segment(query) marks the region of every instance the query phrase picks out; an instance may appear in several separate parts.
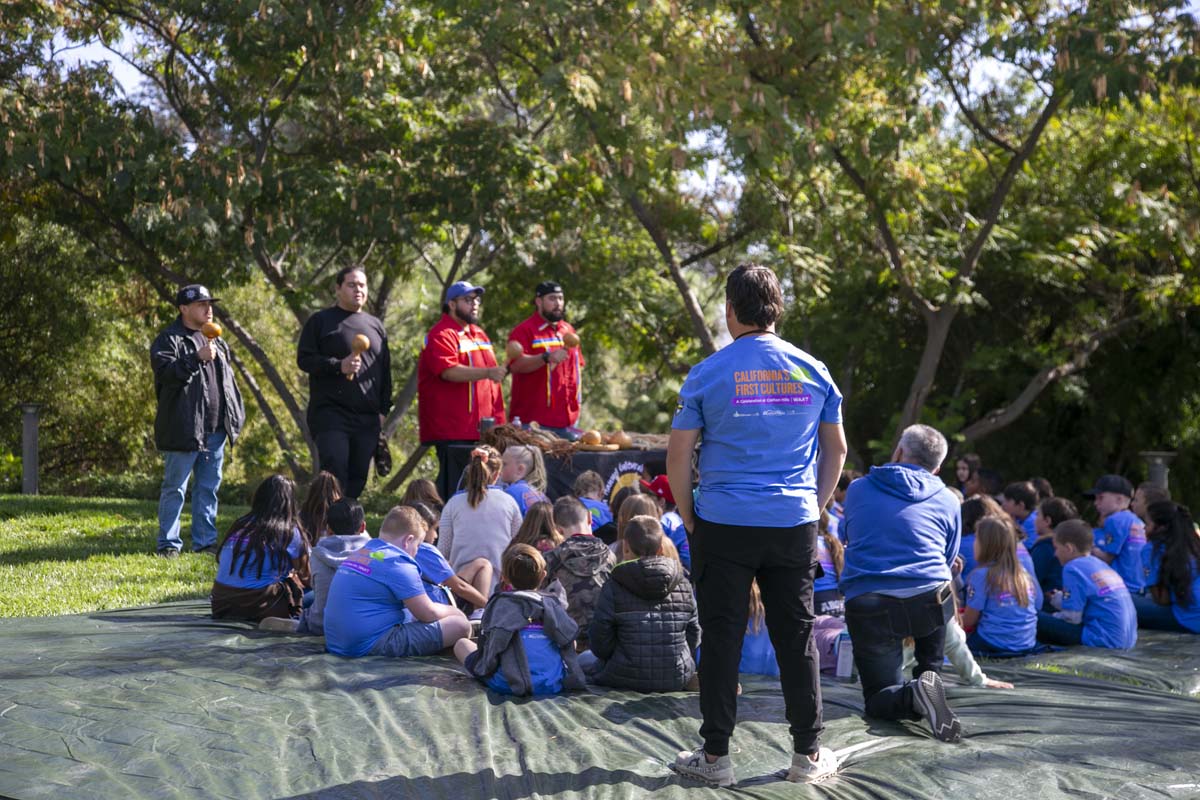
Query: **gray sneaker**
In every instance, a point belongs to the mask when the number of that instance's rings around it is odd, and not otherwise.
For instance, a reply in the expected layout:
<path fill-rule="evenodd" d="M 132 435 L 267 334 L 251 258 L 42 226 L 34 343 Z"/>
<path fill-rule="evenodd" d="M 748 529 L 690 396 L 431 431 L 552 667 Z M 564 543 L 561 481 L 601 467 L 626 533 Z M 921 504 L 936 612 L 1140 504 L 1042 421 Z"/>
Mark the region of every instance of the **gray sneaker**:
<path fill-rule="evenodd" d="M 672 768 L 679 774 L 701 781 L 718 786 L 725 787 L 733 785 L 735 780 L 731 759 L 728 755 L 718 757 L 715 762 L 709 762 L 705 751 L 702 747 L 692 751 L 683 751 L 678 754 Z"/>
<path fill-rule="evenodd" d="M 938 673 L 927 670 L 912 682 L 914 704 L 916 709 L 929 723 L 934 736 L 941 741 L 953 743 L 961 741 L 961 725 L 947 701 L 943 684 Z"/>
<path fill-rule="evenodd" d="M 808 755 L 797 753 L 793 754 L 791 766 L 786 775 L 787 780 L 794 782 L 815 783 L 836 775 L 839 765 L 838 758 L 832 750 L 826 747 L 821 747 L 818 752 L 816 760 L 812 760 Z"/>
<path fill-rule="evenodd" d="M 179 550 L 177 549 L 168 547 L 158 550 L 156 554 L 159 557 L 169 559 L 179 558 Z"/>

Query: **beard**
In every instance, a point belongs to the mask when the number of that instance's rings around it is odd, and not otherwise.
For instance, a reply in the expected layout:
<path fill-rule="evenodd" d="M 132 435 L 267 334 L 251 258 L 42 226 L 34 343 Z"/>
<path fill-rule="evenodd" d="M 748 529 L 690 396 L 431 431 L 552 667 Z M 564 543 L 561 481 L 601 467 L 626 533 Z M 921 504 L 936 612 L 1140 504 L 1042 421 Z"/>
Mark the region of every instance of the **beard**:
<path fill-rule="evenodd" d="M 478 313 L 471 311 L 458 314 L 459 318 L 464 322 L 471 325 L 478 325 L 480 318 Z"/>
<path fill-rule="evenodd" d="M 564 320 L 564 311 L 560 309 L 561 310 L 550 311 L 548 310 L 541 312 L 543 318 L 549 322 L 556 323 Z"/>

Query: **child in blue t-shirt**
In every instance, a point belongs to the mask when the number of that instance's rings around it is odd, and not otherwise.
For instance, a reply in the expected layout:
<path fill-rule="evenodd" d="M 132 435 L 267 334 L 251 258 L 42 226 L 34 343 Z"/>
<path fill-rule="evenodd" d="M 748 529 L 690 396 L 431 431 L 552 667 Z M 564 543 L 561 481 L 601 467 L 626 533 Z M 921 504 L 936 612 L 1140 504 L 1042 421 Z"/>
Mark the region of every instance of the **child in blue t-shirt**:
<path fill-rule="evenodd" d="M 1146 509 L 1148 542 L 1142 552 L 1147 595 L 1133 597 L 1140 628 L 1200 634 L 1200 543 L 1190 511 L 1187 507 L 1166 500 L 1151 503 Z"/>
<path fill-rule="evenodd" d="M 1055 591 L 1061 591 L 1063 566 L 1055 555 L 1053 536 L 1054 528 L 1059 524 L 1068 520 L 1078 518 L 1078 513 L 1073 503 L 1063 498 L 1049 497 L 1038 505 L 1036 523 L 1037 539 L 1029 549 L 1029 553 L 1039 585 L 1044 597 Z M 1046 608 L 1044 602 L 1039 610 Z"/>
<path fill-rule="evenodd" d="M 591 469 L 580 474 L 575 480 L 572 487 L 572 492 L 588 510 L 591 517 L 591 526 L 593 533 L 602 526 L 613 522 L 613 515 L 607 503 L 603 500 L 604 486 L 603 480 L 599 474 Z"/>
<path fill-rule="evenodd" d="M 1122 578 L 1131 593 L 1139 594 L 1145 589 L 1145 579 L 1141 553 L 1146 543 L 1145 525 L 1129 508 L 1133 494 L 1132 484 L 1126 479 L 1117 475 L 1104 475 L 1098 480 L 1094 489 L 1084 495 L 1094 498 L 1094 504 L 1100 515 L 1100 527 L 1094 531 L 1094 546 L 1092 554 L 1111 566 Z"/>
<path fill-rule="evenodd" d="M 1004 511 L 1022 531 L 1024 544 L 1029 547 L 1036 539 L 1036 511 L 1038 500 L 1038 494 L 1033 484 L 1027 481 L 1008 484 L 1001 495 L 1001 506 Z"/>
<path fill-rule="evenodd" d="M 665 534 L 675 548 L 685 572 L 690 575 L 691 565 L 690 544 L 682 518 L 676 511 L 676 503 L 670 488 L 667 476 L 663 474 L 655 477 L 650 481 L 641 480 L 640 484 L 649 494 L 657 498 L 659 505 L 659 518 Z"/>
<path fill-rule="evenodd" d="M 961 505 L 962 534 L 959 547 L 959 556 L 964 563 L 960 574 L 965 576 L 970 574 L 976 567 L 974 543 L 975 539 L 975 528 L 979 520 L 985 517 L 1001 517 L 1006 516 L 998 503 L 990 497 L 985 495 L 976 495 L 965 500 Z"/>
<path fill-rule="evenodd" d="M 1086 522 L 1076 519 L 1060 523 L 1054 530 L 1055 554 L 1063 565 L 1063 590 L 1048 597 L 1051 606 L 1062 610 L 1053 614 L 1041 612 L 1038 618 L 1038 638 L 1046 643 L 1120 649 L 1131 649 L 1137 641 L 1137 619 L 1131 595 L 1121 577 L 1101 560 L 1089 554 L 1094 544 L 1093 531 Z"/>
<path fill-rule="evenodd" d="M 339 567 L 332 580 L 326 605 L 324 623 L 327 651 L 345 657 L 379 655 L 398 657 L 433 655 L 470 634 L 470 622 L 456 607 L 432 602 L 429 598 L 415 557 L 426 534 L 424 522 L 413 508 L 396 506 L 386 516 L 380 528 L 379 537 L 346 558 Z"/>
<path fill-rule="evenodd" d="M 455 656 L 473 676 L 497 693 L 518 696 L 557 694 L 565 688 L 583 688 L 584 678 L 575 653 L 574 640 L 578 627 L 560 603 L 552 596 L 539 593 L 537 589 L 546 577 L 546 563 L 540 552 L 530 545 L 517 543 L 505 550 L 502 562 L 502 583 L 512 586 L 512 591 L 497 592 L 488 602 L 483 617 L 478 645 L 466 638 L 455 645 Z"/>
<path fill-rule="evenodd" d="M 969 630 L 974 628 L 966 642 L 976 655 L 993 657 L 1023 655 L 1036 648 L 1038 601 L 1037 584 L 1032 574 L 1019 564 L 1013 545 L 1013 533 L 1007 520 L 986 516 L 977 523 L 975 545 L 977 568 L 966 577 L 966 609 L 963 613 L 963 627 Z"/>
<path fill-rule="evenodd" d="M 502 454 L 500 480 L 505 487 L 505 492 L 515 500 L 523 517 L 529 506 L 539 502 L 549 502 L 545 493 L 546 485 L 546 474 L 542 452 L 535 446 L 514 444 L 507 447 Z"/>
<path fill-rule="evenodd" d="M 275 475 L 266 479 L 256 488 L 249 513 L 235 521 L 219 547 L 217 572 L 211 594 L 212 617 L 220 619 L 241 619 L 257 622 L 267 618 L 298 618 L 302 609 L 304 586 L 310 582 L 308 545 L 299 526 L 299 516 L 294 483 L 285 476 Z"/>
<path fill-rule="evenodd" d="M 486 598 L 473 586 L 455 573 L 443 554 L 435 545 L 437 538 L 437 520 L 423 503 L 402 506 L 419 514 L 425 533 L 425 537 L 418 547 L 415 557 L 428 597 L 435 603 L 455 605 L 455 597 L 460 598 L 468 605 L 481 610 L 486 603 Z M 421 513 L 423 508 L 429 513 Z"/>

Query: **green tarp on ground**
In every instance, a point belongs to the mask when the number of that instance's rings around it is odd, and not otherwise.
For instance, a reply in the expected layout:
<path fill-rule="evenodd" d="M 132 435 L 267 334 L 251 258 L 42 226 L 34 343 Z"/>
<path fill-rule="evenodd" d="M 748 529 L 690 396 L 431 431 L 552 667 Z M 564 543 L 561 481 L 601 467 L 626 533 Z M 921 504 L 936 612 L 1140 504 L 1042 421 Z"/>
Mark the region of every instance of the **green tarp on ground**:
<path fill-rule="evenodd" d="M 964 723 L 966 738 L 959 746 L 935 742 L 923 727 L 865 722 L 858 687 L 825 680 L 826 743 L 846 756 L 841 776 L 813 788 L 788 784 L 773 774 L 788 763 L 790 746 L 777 681 L 744 675 L 734 747 L 739 784 L 732 790 L 712 789 L 682 780 L 665 767 L 677 750 L 697 744 L 698 706 L 696 694 L 644 695 L 604 690 L 519 702 L 488 693 L 447 658 L 345 660 L 323 653 L 320 639 L 262 634 L 246 625 L 211 621 L 203 602 L 67 617 L 0 621 L 0 795 L 16 798 L 383 798 L 700 797 L 704 796 L 874 798 L 1200 798 L 1200 701 L 1200 637 L 1145 634 L 1137 650 L 1125 654 L 1082 649 L 986 667 L 989 673 L 1019 684 L 1010 692 L 951 686 L 949 696 Z"/>

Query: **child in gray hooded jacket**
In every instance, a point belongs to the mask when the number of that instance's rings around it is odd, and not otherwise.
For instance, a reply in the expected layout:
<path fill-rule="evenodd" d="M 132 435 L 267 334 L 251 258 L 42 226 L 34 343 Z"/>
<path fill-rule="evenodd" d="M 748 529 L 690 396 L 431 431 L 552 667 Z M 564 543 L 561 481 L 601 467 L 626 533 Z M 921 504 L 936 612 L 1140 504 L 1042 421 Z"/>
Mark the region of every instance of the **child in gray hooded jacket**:
<path fill-rule="evenodd" d="M 483 614 L 479 645 L 465 638 L 455 643 L 454 654 L 473 676 L 498 693 L 520 696 L 555 694 L 564 690 L 585 688 L 585 679 L 577 659 L 574 642 L 578 627 L 558 600 L 536 590 L 546 576 L 545 560 L 537 549 L 525 544 L 514 544 L 505 551 L 502 561 L 502 577 L 515 590 L 496 593 L 488 602 Z"/>

